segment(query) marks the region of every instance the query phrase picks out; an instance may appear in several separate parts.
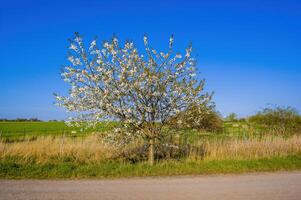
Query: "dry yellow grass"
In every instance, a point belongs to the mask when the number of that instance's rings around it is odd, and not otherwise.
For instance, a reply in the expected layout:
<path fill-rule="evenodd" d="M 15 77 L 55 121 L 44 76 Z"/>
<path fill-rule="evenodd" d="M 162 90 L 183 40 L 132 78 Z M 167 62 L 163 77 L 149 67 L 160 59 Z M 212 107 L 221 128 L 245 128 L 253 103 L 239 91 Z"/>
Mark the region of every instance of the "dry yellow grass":
<path fill-rule="evenodd" d="M 288 138 L 284 138 L 279 136 L 266 136 L 262 138 L 237 139 L 233 139 L 222 141 L 217 140 L 213 142 L 204 142 L 205 155 L 204 159 L 214 160 L 231 159 L 250 159 L 268 157 L 277 156 L 281 156 L 298 153 L 301 153 L 301 136 L 292 136 Z"/>
<path fill-rule="evenodd" d="M 39 137 L 35 140 L 31 141 L 27 141 L 12 143 L 8 143 L 0 142 L 0 158 L 3 158 L 7 156 L 17 156 L 25 160 L 29 160 L 35 158 L 37 162 L 41 163 L 46 162 L 51 158 L 53 159 L 57 158 L 70 157 L 79 162 L 84 162 L 97 161 L 110 158 L 114 155 L 115 149 L 103 143 L 99 140 L 97 136 L 91 135 L 91 136 L 84 138 L 53 137 Z"/>
<path fill-rule="evenodd" d="M 27 161 L 34 158 L 37 162 L 42 163 L 46 162 L 50 159 L 62 159 L 68 157 L 79 162 L 94 162 L 104 160 L 112 159 L 119 150 L 103 143 L 98 139 L 97 135 L 92 135 L 85 138 L 41 137 L 37 138 L 37 140 L 12 143 L 8 143 L 0 142 L 0 160 L 8 156 L 17 156 L 21 159 Z M 240 139 L 235 138 L 227 140 L 199 141 L 199 145 L 203 148 L 205 153 L 203 159 L 210 160 L 237 159 L 250 159 L 277 156 L 281 156 L 291 154 L 301 153 L 301 136 L 293 136 L 286 138 L 275 136 L 267 136 L 262 138 Z M 195 157 L 192 152 L 190 157 Z"/>

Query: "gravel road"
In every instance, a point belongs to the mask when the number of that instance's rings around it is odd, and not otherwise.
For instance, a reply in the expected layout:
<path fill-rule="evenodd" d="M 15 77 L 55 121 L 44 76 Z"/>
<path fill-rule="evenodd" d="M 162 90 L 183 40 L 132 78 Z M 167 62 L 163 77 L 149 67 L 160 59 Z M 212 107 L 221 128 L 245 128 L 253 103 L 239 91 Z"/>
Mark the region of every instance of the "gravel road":
<path fill-rule="evenodd" d="M 192 176 L 175 177 L 153 178 L 137 178 L 109 180 L 0 180 L 0 199 L 20 199 L 24 200 L 31 199 L 51 199 L 55 200 L 66 199 L 86 200 L 91 199 L 112 199 L 116 200 L 133 199 L 141 200 L 146 199 L 170 199 L 174 200 L 181 199 L 198 199 L 211 200 L 215 199 L 230 200 L 242 199 L 271 200 L 284 200 L 301 199 L 301 171 L 289 172 L 266 173 L 237 175 Z"/>

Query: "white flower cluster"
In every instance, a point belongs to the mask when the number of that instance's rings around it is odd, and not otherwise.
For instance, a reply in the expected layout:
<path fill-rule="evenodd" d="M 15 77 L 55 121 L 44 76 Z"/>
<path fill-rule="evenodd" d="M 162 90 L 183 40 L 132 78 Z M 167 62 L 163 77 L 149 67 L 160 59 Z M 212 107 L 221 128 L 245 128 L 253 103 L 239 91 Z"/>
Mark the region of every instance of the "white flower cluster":
<path fill-rule="evenodd" d="M 184 58 L 180 53 L 173 54 L 173 48 L 174 37 L 169 38 L 169 52 L 158 52 L 150 47 L 147 36 L 143 37 L 146 54 L 144 55 L 139 54 L 137 49 L 132 42 L 127 42 L 122 46 L 115 36 L 111 41 L 104 42 L 100 47 L 95 39 L 91 42 L 89 48 L 85 49 L 82 37 L 77 33 L 71 42 L 69 60 L 71 65 L 65 67 L 61 75 L 63 79 L 71 85 L 69 96 L 61 96 L 55 95 L 59 106 L 65 107 L 68 111 L 81 113 L 80 115 L 72 120 L 78 122 L 86 121 L 91 123 L 99 121 L 106 117 L 113 119 L 117 119 L 140 132 L 147 137 L 157 137 L 169 118 L 179 112 L 184 110 L 192 103 L 201 103 L 206 100 L 206 95 L 202 95 L 204 81 L 196 78 L 195 66 L 197 62 L 191 57 L 192 45 L 188 46 Z"/>

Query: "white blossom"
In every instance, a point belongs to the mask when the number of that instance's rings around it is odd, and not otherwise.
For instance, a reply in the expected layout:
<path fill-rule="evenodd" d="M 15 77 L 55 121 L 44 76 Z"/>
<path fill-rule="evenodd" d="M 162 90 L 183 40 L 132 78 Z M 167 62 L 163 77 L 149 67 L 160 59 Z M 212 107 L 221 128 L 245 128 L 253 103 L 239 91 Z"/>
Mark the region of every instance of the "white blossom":
<path fill-rule="evenodd" d="M 77 47 L 72 43 L 71 44 L 69 48 L 70 49 L 76 51 L 78 51 Z"/>
<path fill-rule="evenodd" d="M 148 138 L 153 138 L 160 137 L 162 127 L 166 125 L 166 121 L 176 114 L 184 110 L 193 103 L 201 103 L 208 100 L 208 95 L 203 94 L 203 80 L 196 79 L 195 62 L 191 57 L 192 47 L 186 48 L 184 59 L 180 53 L 173 54 L 172 49 L 174 38 L 170 37 L 168 52 L 161 52 L 158 54 L 156 50 L 148 48 L 148 38 L 144 35 L 143 42 L 144 40 L 146 54 L 140 54 L 132 42 L 126 42 L 122 48 L 115 36 L 110 42 L 103 43 L 102 47 L 98 49 L 96 40 L 91 41 L 88 51 L 86 51 L 82 39 L 78 34 L 71 42 L 70 49 L 74 51 L 67 58 L 73 65 L 65 67 L 61 77 L 70 84 L 71 88 L 67 97 L 56 95 L 56 100 L 58 105 L 64 107 L 67 111 L 78 113 L 74 117 L 69 120 L 71 124 L 79 124 L 86 122 L 90 124 L 94 124 L 98 121 L 109 118 L 119 120 L 130 129 L 135 131 L 126 134 L 120 133 L 119 129 L 115 131 L 109 136 L 112 140 L 121 134 L 129 139 L 138 135 L 143 135 Z"/>
<path fill-rule="evenodd" d="M 147 36 L 144 36 L 143 39 L 145 47 L 146 46 L 148 45 L 148 40 Z"/>
<path fill-rule="evenodd" d="M 96 45 L 96 40 L 93 40 L 90 44 L 89 50 L 91 51 Z"/>
<path fill-rule="evenodd" d="M 173 35 L 172 35 L 169 40 L 169 48 L 173 48 L 172 47 L 174 40 Z"/>

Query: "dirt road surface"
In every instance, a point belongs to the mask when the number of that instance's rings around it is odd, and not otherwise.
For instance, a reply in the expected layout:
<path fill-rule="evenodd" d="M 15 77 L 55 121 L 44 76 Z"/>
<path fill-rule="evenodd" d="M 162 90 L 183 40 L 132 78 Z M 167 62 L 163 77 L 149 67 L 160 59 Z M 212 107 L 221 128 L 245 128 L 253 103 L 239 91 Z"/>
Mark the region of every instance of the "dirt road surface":
<path fill-rule="evenodd" d="M 157 199 L 176 200 L 180 199 L 229 200 L 243 199 L 266 200 L 301 200 L 301 171 L 297 172 L 285 172 L 235 175 L 194 176 L 156 178 L 139 178 L 108 180 L 0 180 L 0 199 L 10 200 L 11 199 L 49 199 L 58 200 L 65 199 L 86 200 L 90 199 L 119 200 L 129 200 L 133 199 L 137 200 L 152 199 Z"/>

